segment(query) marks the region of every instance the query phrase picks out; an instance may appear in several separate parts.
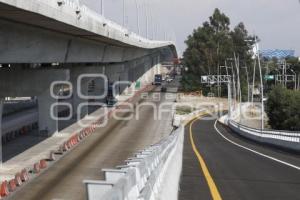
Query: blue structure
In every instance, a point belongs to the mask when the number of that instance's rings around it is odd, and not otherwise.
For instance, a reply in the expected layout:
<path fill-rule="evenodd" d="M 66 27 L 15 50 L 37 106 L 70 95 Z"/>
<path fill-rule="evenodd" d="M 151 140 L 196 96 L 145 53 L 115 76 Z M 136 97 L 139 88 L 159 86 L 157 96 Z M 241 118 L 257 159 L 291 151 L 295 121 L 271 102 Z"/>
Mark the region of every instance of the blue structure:
<path fill-rule="evenodd" d="M 260 53 L 263 58 L 271 59 L 275 57 L 275 58 L 279 59 L 283 59 L 289 57 L 294 57 L 295 53 L 295 50 L 282 50 L 277 49 L 273 50 L 261 50 Z"/>

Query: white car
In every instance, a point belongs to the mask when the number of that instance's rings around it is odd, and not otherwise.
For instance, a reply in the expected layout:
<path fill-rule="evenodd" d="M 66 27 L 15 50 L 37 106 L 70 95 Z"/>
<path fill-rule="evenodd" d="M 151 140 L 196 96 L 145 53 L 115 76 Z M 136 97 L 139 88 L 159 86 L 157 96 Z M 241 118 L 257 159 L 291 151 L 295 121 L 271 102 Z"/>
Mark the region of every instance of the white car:
<path fill-rule="evenodd" d="M 168 78 L 167 81 L 169 83 L 173 81 L 173 79 L 172 78 Z"/>

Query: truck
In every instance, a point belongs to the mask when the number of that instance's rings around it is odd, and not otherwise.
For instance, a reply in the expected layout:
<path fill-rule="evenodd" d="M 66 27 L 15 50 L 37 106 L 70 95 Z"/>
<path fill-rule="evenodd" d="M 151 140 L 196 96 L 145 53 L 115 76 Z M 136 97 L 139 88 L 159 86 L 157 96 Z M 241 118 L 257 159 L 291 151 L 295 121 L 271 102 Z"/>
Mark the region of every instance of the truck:
<path fill-rule="evenodd" d="M 156 74 L 154 78 L 154 83 L 152 84 L 157 85 L 161 85 L 162 83 L 162 75 L 160 74 Z"/>

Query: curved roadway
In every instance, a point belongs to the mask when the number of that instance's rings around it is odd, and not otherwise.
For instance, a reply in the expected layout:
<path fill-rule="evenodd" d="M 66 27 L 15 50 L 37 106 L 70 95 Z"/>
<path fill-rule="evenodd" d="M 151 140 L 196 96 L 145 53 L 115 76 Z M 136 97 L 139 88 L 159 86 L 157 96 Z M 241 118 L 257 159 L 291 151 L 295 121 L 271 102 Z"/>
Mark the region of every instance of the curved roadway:
<path fill-rule="evenodd" d="M 300 199 L 300 157 L 299 155 L 278 150 L 260 145 L 240 137 L 220 124 L 216 123 L 215 119 L 210 119 L 202 118 L 194 121 L 186 127 L 183 168 L 182 178 L 181 178 L 179 199 L 182 200 L 247 200 L 296 200 Z"/>

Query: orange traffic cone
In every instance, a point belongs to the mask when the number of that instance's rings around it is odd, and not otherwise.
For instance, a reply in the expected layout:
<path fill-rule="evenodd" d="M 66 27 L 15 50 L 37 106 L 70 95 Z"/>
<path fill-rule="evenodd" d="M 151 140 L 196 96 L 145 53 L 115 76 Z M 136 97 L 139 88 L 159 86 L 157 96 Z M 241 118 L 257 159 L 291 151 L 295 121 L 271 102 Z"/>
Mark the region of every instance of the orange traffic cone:
<path fill-rule="evenodd" d="M 28 181 L 29 179 L 28 173 L 26 169 L 23 169 L 21 172 L 21 180 L 24 182 Z"/>
<path fill-rule="evenodd" d="M 47 163 L 45 159 L 41 159 L 43 160 L 40 160 L 40 169 L 44 169 L 47 168 Z"/>
<path fill-rule="evenodd" d="M 8 188 L 10 192 L 11 192 L 15 191 L 17 186 L 16 185 L 15 179 L 13 179 L 9 181 Z"/>
<path fill-rule="evenodd" d="M 1 197 L 5 197 L 9 195 L 8 182 L 7 181 L 3 181 L 1 185 L 1 189 L 0 193 Z"/>
<path fill-rule="evenodd" d="M 39 163 L 35 163 L 33 167 L 33 173 L 38 174 L 40 171 L 40 164 Z"/>
<path fill-rule="evenodd" d="M 15 176 L 15 182 L 17 186 L 21 186 L 22 185 L 21 174 L 19 173 L 18 172 Z"/>

